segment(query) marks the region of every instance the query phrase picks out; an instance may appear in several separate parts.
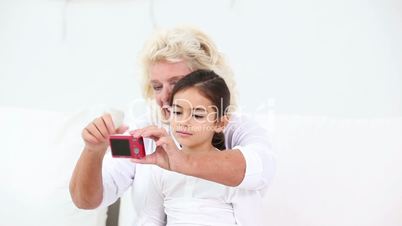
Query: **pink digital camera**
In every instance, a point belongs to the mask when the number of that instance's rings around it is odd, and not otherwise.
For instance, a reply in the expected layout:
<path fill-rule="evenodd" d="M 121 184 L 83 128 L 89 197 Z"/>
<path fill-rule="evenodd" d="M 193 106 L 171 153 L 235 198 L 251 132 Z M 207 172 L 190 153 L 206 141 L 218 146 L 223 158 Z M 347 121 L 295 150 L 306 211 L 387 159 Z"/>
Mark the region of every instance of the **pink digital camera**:
<path fill-rule="evenodd" d="M 146 153 L 145 152 L 144 142 L 142 137 L 136 138 L 130 135 L 125 135 L 119 134 L 121 135 L 111 135 L 109 139 L 111 148 L 112 156 L 118 158 L 133 158 L 140 159 L 144 157 L 145 157 Z"/>

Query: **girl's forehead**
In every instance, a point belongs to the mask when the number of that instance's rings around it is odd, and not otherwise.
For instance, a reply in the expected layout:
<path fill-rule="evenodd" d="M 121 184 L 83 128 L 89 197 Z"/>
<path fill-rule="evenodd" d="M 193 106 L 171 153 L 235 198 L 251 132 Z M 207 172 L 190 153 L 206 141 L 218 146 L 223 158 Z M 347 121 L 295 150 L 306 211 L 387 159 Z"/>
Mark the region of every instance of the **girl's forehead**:
<path fill-rule="evenodd" d="M 199 92 L 197 88 L 190 88 L 185 90 L 177 92 L 174 96 L 173 99 L 173 107 L 185 109 L 210 111 L 214 109 L 214 106 L 211 101 Z"/>

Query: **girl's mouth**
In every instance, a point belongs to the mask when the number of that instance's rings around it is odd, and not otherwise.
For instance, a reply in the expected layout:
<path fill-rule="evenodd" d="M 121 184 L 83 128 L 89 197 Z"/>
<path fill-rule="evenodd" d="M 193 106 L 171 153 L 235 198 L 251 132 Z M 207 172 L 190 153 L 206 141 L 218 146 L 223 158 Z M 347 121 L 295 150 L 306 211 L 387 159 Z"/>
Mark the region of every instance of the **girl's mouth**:
<path fill-rule="evenodd" d="M 182 131 L 176 131 L 177 134 L 181 136 L 185 137 L 193 135 L 193 134 L 188 132 Z"/>

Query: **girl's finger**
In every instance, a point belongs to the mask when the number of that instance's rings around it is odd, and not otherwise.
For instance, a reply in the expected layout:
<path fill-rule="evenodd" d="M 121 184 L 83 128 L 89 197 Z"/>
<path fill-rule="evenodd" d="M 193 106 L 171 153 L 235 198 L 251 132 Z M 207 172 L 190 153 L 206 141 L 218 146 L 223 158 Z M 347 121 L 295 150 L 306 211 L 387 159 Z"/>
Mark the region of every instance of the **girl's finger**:
<path fill-rule="evenodd" d="M 143 158 L 139 159 L 135 159 L 135 158 L 129 160 L 135 163 L 144 164 L 156 164 L 155 159 L 155 152 L 149 155 L 147 155 Z"/>
<path fill-rule="evenodd" d="M 164 146 L 162 145 L 167 144 L 167 140 L 166 137 L 162 137 L 156 141 L 156 145 L 159 146 Z"/>
<path fill-rule="evenodd" d="M 116 132 L 118 134 L 122 134 L 127 131 L 129 127 L 125 125 L 123 125 L 117 129 Z"/>
<path fill-rule="evenodd" d="M 170 136 L 166 136 L 159 139 L 156 143 L 157 146 L 161 146 L 165 151 L 168 155 L 175 154 L 173 153 L 177 151 L 177 147 L 176 145 Z"/>
<path fill-rule="evenodd" d="M 154 128 L 150 128 L 144 129 L 142 133 L 140 134 L 144 137 L 159 137 L 166 136 L 167 134 L 166 130 L 162 128 L 157 128 L 158 127 Z"/>
<path fill-rule="evenodd" d="M 136 138 L 140 137 L 142 132 L 142 129 L 135 129 L 137 130 L 130 131 L 129 134 Z"/>

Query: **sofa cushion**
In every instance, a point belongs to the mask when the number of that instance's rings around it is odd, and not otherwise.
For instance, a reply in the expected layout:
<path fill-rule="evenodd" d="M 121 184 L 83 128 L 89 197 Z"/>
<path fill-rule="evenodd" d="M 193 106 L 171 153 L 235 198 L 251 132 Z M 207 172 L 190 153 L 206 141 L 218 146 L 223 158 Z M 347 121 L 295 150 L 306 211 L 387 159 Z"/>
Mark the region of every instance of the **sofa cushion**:
<path fill-rule="evenodd" d="M 1 202 L 0 209 L 2 216 L 0 220 L 1 225 L 29 226 L 33 225 L 50 226 L 78 226 L 82 225 L 101 226 L 105 225 L 107 207 L 94 210 L 81 210 L 75 207 L 70 197 L 68 187 L 71 174 L 82 149 L 81 130 L 93 118 L 94 112 L 90 111 L 67 113 L 50 112 L 41 110 L 6 108 L 0 108 L 1 141 L 0 176 L 2 183 L 0 187 Z"/>

